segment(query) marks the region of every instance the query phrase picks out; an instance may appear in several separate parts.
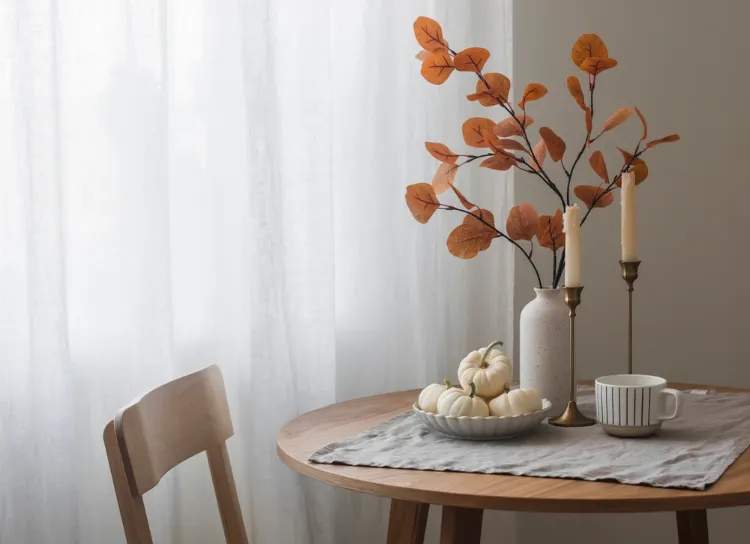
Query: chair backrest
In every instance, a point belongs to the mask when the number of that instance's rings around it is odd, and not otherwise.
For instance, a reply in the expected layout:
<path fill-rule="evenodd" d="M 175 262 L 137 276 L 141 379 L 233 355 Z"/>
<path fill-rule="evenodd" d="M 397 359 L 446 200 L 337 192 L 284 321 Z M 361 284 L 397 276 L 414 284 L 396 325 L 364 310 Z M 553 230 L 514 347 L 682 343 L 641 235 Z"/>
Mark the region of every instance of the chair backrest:
<path fill-rule="evenodd" d="M 234 434 L 221 370 L 215 365 L 183 377 L 152 390 L 118 412 L 114 420 L 109 422 L 104 431 L 104 440 L 118 503 L 128 544 L 153 544 L 142 498 L 143 494 L 155 487 L 164 475 L 180 463 L 201 452 L 206 452 L 227 544 L 244 544 L 248 542 L 225 441 Z"/>

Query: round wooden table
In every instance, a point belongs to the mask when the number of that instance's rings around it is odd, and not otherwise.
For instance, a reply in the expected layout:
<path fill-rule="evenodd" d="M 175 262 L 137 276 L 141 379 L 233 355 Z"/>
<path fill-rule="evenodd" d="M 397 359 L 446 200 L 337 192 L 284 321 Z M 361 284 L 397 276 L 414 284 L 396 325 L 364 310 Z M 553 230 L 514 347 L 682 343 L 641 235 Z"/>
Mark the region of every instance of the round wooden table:
<path fill-rule="evenodd" d="M 657 512 L 675 510 L 680 544 L 709 543 L 706 509 L 750 505 L 750 450 L 746 451 L 711 488 L 705 491 L 690 491 L 621 484 L 563 479 L 345 466 L 311 463 L 307 459 L 323 445 L 357 434 L 409 409 L 420 391 L 414 390 L 380 395 L 343 402 L 304 414 L 290 422 L 280 431 L 277 441 L 278 456 L 292 469 L 306 476 L 335 486 L 392 499 L 387 544 L 415 544 L 423 542 L 429 504 L 443 505 L 441 532 L 441 544 L 479 544 L 483 509 L 532 512 L 577 513 Z M 671 384 L 675 388 L 749 392 L 734 388 L 680 384 Z"/>

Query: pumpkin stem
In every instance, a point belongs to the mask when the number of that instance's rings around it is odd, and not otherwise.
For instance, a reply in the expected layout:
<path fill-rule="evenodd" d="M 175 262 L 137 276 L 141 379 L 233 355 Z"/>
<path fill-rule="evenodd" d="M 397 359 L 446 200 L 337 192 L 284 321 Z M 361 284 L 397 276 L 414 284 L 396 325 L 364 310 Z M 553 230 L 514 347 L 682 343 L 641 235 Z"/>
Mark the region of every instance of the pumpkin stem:
<path fill-rule="evenodd" d="M 474 398 L 476 394 L 476 387 L 473 381 L 471 381 L 469 385 L 470 385 L 470 393 L 469 397 L 472 398 Z"/>
<path fill-rule="evenodd" d="M 486 349 L 481 359 L 479 367 L 485 369 L 489 366 L 486 360 L 488 356 L 491 351 L 495 346 L 500 345 L 500 346 L 504 345 L 503 341 L 498 340 L 490 344 Z"/>
<path fill-rule="evenodd" d="M 506 394 L 510 392 L 510 389 L 508 384 L 507 383 L 504 387 L 504 393 Z"/>
<path fill-rule="evenodd" d="M 444 382 L 447 388 L 453 388 L 453 386 L 449 379 L 444 379 Z"/>

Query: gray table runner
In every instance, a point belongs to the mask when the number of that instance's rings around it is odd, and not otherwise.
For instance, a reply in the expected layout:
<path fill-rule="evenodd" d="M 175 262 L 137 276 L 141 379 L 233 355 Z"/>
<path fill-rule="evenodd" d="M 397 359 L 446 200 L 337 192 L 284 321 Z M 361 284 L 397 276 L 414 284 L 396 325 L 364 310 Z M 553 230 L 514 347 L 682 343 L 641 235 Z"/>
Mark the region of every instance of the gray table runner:
<path fill-rule="evenodd" d="M 329 444 L 314 453 L 309 460 L 320 463 L 422 470 L 467 472 L 616 481 L 622 483 L 702 490 L 716 481 L 750 444 L 750 395 L 695 391 L 683 394 L 683 412 L 679 419 L 665 422 L 659 435 L 643 439 L 621 439 L 609 436 L 598 426 L 574 429 L 556 428 L 545 423 L 529 434 L 513 439 L 490 442 L 473 442 L 450 439 L 429 428 L 411 411 L 397 416 L 356 436 Z M 588 387 L 579 389 L 578 404 L 584 414 L 594 417 L 595 410 L 593 388 Z"/>

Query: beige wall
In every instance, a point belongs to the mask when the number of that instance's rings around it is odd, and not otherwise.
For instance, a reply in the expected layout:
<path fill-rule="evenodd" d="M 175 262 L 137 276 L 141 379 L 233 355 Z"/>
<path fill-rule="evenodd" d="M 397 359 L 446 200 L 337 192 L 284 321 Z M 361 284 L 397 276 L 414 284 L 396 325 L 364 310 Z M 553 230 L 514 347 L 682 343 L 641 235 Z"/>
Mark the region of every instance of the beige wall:
<path fill-rule="evenodd" d="M 639 189 L 639 240 L 642 263 L 636 293 L 634 364 L 636 371 L 662 375 L 671 380 L 750 386 L 750 357 L 745 351 L 750 330 L 750 298 L 748 236 L 750 229 L 750 177 L 746 174 L 750 147 L 750 3 L 742 0 L 564 0 L 517 0 L 514 4 L 514 84 L 517 92 L 530 80 L 547 85 L 550 94 L 530 108 L 537 126 L 551 126 L 569 143 L 568 157 L 581 141 L 582 115 L 565 88 L 565 76 L 579 73 L 570 59 L 570 48 L 580 33 L 598 32 L 621 65 L 600 76 L 595 103 L 595 128 L 620 106 L 637 105 L 645 113 L 653 137 L 679 132 L 683 141 L 647 152 L 650 177 Z M 619 194 L 612 208 L 596 210 L 583 229 L 583 303 L 579 311 L 579 376 L 586 378 L 623 371 L 626 363 L 626 294 L 619 273 Z M 656 514 L 647 516 L 518 516 L 518 542 L 598 543 L 595 528 L 613 527 L 611 542 L 677 542 L 671 515 Z M 723 510 L 710 514 L 712 542 L 749 542 L 750 532 L 736 533 L 747 510 Z M 639 133 L 638 121 L 634 118 L 600 140 L 611 173 L 622 164 L 614 145 L 632 149 Z M 529 201 L 546 211 L 554 211 L 554 203 L 538 180 L 519 172 L 515 177 L 516 201 Z M 515 316 L 532 296 L 533 285 L 526 260 L 516 258 Z M 595 177 L 585 161 L 578 180 L 593 184 Z M 550 164 L 550 172 L 560 179 L 560 166 Z M 548 278 L 551 263 L 541 263 Z"/>

